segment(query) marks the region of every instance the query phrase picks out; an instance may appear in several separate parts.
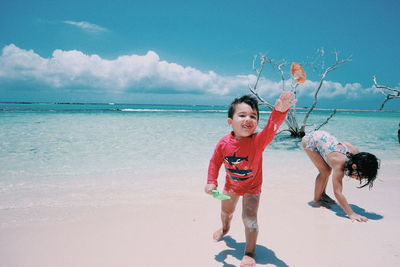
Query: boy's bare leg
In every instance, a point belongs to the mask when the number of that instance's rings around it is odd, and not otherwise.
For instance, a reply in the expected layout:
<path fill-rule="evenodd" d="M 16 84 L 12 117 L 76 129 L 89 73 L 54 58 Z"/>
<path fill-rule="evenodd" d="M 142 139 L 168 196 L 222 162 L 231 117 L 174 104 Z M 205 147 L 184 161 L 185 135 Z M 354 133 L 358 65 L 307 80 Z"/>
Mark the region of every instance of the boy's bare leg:
<path fill-rule="evenodd" d="M 240 266 L 255 266 L 256 263 L 255 258 L 255 252 L 256 244 L 258 233 L 258 226 L 257 217 L 258 209 L 259 205 L 260 195 L 246 194 L 243 197 L 243 210 L 242 217 L 245 228 L 246 241 L 245 254 L 243 258 Z"/>
<path fill-rule="evenodd" d="M 227 234 L 230 228 L 231 222 L 239 197 L 239 196 L 231 192 L 224 191 L 223 193 L 227 195 L 231 196 L 231 199 L 221 201 L 221 214 L 222 228 L 218 229 L 213 235 L 213 239 L 218 242 L 223 236 Z"/>

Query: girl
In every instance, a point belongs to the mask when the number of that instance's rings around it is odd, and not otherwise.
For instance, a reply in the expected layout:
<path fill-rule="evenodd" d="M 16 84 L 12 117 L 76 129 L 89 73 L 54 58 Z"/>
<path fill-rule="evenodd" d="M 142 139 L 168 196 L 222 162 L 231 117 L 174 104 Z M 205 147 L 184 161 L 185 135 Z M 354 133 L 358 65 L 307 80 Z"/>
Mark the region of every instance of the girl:
<path fill-rule="evenodd" d="M 325 193 L 326 188 L 330 174 L 332 173 L 332 181 L 334 194 L 339 204 L 352 221 L 367 222 L 367 218 L 356 213 L 352 210 L 342 192 L 342 182 L 344 175 L 360 181 L 360 185 L 364 180 L 365 182 L 360 188 L 367 186 L 372 187 L 379 168 L 379 160 L 372 154 L 365 152 L 361 152 L 354 146 L 347 142 L 340 143 L 334 136 L 324 131 L 313 131 L 304 136 L 302 140 L 302 147 L 317 168 L 319 172 L 316 178 L 315 185 L 313 205 L 317 207 L 322 206 L 329 207 L 330 204 L 336 204 L 336 202 Z"/>

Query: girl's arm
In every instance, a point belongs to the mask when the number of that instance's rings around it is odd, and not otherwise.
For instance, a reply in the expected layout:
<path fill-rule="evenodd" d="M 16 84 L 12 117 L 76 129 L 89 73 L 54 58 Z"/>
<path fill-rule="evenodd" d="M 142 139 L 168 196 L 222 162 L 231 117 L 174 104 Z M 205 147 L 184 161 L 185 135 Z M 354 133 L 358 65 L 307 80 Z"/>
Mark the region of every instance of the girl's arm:
<path fill-rule="evenodd" d="M 334 194 L 339 204 L 352 221 L 366 222 L 368 220 L 367 218 L 356 213 L 352 210 L 342 192 L 343 186 L 342 187 L 342 182 L 344 175 L 344 171 L 341 169 L 333 169 L 332 179 L 333 187 Z"/>
<path fill-rule="evenodd" d="M 344 143 L 348 149 L 349 149 L 352 154 L 356 154 L 360 152 L 357 148 L 358 147 L 353 146 L 352 144 L 348 142 L 344 142 Z"/>

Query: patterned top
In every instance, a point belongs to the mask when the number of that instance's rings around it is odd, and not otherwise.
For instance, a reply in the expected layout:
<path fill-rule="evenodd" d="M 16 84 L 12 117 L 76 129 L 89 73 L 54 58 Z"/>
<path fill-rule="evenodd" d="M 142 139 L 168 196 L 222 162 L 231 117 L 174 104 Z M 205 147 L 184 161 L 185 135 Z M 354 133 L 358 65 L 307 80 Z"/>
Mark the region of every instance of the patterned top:
<path fill-rule="evenodd" d="M 302 138 L 307 143 L 305 148 L 317 152 L 318 151 L 328 165 L 329 165 L 328 160 L 328 155 L 332 152 L 338 152 L 346 155 L 347 152 L 349 152 L 348 148 L 342 143 L 340 142 L 333 136 L 327 132 L 318 130 L 319 131 L 314 131 L 309 133 Z M 337 146 L 342 144 L 342 147 Z"/>

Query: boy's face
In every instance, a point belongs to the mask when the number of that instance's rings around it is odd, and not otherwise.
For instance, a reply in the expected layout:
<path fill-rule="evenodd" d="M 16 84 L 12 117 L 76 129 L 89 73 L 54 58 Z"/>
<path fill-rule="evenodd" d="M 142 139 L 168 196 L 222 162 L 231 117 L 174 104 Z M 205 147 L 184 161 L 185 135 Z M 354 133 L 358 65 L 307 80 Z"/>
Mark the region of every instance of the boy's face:
<path fill-rule="evenodd" d="M 258 123 L 257 112 L 251 108 L 248 104 L 244 103 L 240 103 L 235 105 L 235 110 L 232 119 L 228 117 L 228 123 L 232 128 L 236 138 L 248 137 L 253 134 L 257 127 Z"/>

